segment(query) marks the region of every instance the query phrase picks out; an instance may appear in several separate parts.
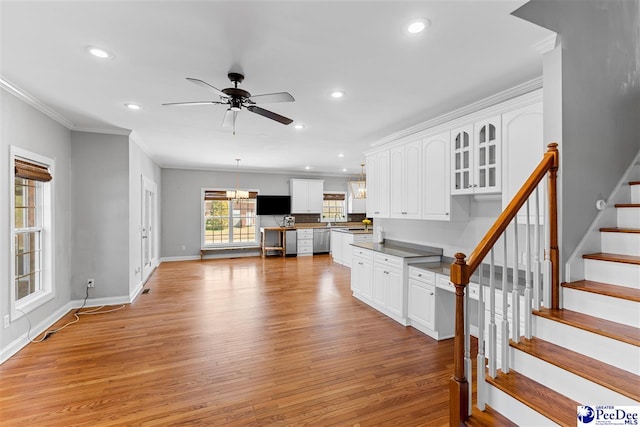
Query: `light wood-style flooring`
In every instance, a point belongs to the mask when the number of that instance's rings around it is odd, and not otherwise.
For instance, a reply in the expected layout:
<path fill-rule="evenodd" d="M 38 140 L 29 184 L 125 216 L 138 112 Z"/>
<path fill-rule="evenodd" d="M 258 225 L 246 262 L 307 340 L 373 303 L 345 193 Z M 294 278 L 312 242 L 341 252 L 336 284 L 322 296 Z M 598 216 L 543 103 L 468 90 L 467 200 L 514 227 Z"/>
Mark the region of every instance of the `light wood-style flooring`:
<path fill-rule="evenodd" d="M 31 344 L 0 366 L 0 425 L 5 426 L 218 426 L 308 425 L 313 426 L 433 426 L 448 425 L 448 386 L 452 371 L 453 340 L 436 341 L 410 327 L 404 327 L 350 296 L 350 269 L 332 263 L 329 256 L 289 258 L 269 257 L 162 263 L 144 287 L 150 292 L 139 296 L 134 303 L 115 313 L 87 316 L 43 342 Z M 65 324 L 72 316 L 68 315 L 57 324 Z"/>

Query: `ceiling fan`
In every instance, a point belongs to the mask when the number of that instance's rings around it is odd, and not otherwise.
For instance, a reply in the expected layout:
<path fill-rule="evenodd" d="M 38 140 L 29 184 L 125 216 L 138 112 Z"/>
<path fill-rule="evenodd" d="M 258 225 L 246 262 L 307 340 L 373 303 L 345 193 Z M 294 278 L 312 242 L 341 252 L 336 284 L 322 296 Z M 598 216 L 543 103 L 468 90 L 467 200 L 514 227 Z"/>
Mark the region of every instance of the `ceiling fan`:
<path fill-rule="evenodd" d="M 216 101 L 205 101 L 183 102 L 165 103 L 161 105 L 168 106 L 187 106 L 202 105 L 221 104 L 229 106 L 224 115 L 222 125 L 224 127 L 232 126 L 235 134 L 235 123 L 238 112 L 244 107 L 249 111 L 273 120 L 288 126 L 294 120 L 255 105 L 259 103 L 290 102 L 295 101 L 294 97 L 287 92 L 283 92 L 257 95 L 251 95 L 248 91 L 238 88 L 238 84 L 244 80 L 244 75 L 233 72 L 229 72 L 228 77 L 235 87 L 220 90 L 201 80 L 187 77 L 187 80 L 193 83 L 205 88 L 219 96 L 220 100 Z"/>

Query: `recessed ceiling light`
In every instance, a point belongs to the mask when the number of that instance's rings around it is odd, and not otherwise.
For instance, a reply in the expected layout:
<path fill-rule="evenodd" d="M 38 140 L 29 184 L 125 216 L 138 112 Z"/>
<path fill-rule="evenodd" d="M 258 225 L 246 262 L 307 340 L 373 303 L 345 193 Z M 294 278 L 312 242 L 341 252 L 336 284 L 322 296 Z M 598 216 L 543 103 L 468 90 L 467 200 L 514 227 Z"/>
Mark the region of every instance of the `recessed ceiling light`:
<path fill-rule="evenodd" d="M 335 99 L 343 98 L 344 96 L 344 92 L 339 90 L 335 90 L 337 91 L 332 91 L 330 94 L 331 97 Z"/>
<path fill-rule="evenodd" d="M 88 52 L 95 57 L 102 59 L 111 59 L 115 56 L 113 54 L 106 50 L 101 48 L 90 46 L 88 47 L 87 48 Z"/>
<path fill-rule="evenodd" d="M 347 170 L 348 169 L 344 168 L 343 167 L 342 172 L 347 172 Z"/>
<path fill-rule="evenodd" d="M 310 170 L 312 168 L 309 166 L 305 166 L 306 171 L 307 170 Z"/>
<path fill-rule="evenodd" d="M 300 130 L 305 128 L 306 126 L 302 123 L 296 123 L 295 125 L 294 123 L 294 128 Z"/>
<path fill-rule="evenodd" d="M 139 105 L 130 103 L 126 103 L 125 106 L 130 109 L 133 110 L 139 110 L 143 108 Z"/>
<path fill-rule="evenodd" d="M 344 157 L 344 155 L 345 154 L 342 153 L 338 154 L 338 157 Z"/>
<path fill-rule="evenodd" d="M 412 21 L 407 25 L 406 30 L 408 33 L 412 34 L 416 34 L 420 33 L 429 28 L 431 23 L 428 19 L 424 18 L 420 18 Z"/>

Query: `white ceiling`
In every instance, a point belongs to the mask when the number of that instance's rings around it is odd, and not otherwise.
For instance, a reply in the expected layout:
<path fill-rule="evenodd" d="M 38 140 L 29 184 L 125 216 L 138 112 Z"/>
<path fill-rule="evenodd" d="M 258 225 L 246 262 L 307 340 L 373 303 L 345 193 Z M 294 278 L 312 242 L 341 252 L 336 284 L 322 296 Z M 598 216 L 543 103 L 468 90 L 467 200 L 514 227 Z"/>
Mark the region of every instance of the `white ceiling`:
<path fill-rule="evenodd" d="M 373 141 L 542 75 L 542 56 L 534 47 L 551 33 L 509 14 L 525 2 L 521 0 L 423 1 L 203 1 L 4 1 L 0 3 L 1 32 L 0 76 L 64 117 L 78 130 L 132 130 L 134 138 L 160 166 L 205 169 L 235 169 L 235 158 L 241 158 L 240 168 L 305 172 L 336 174 L 359 172 L 364 152 Z M 244 110 L 239 113 L 235 135 L 221 125 L 226 106 L 162 107 L 165 102 L 218 100 L 214 94 L 185 80 L 186 76 L 201 79 L 220 89 L 231 86 L 226 73 L 238 70 L 246 75 L 240 87 L 255 94 L 288 91 L 297 101 L 260 105 L 307 126 L 301 131 Z M 405 33 L 402 26 L 415 17 L 428 17 L 432 23 L 430 30 L 417 36 Z M 85 48 L 91 45 L 106 48 L 116 56 L 104 62 L 88 55 Z M 329 99 L 329 91 L 343 89 L 347 95 L 341 100 Z M 132 112 L 123 106 L 128 102 L 141 104 L 144 109 Z"/>

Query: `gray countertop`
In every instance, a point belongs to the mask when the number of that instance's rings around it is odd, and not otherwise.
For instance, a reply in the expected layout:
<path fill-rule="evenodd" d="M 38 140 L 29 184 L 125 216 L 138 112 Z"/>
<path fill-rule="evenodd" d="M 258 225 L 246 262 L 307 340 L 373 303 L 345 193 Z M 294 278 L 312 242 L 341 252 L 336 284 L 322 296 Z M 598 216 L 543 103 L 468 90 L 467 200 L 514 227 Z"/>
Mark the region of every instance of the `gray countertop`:
<path fill-rule="evenodd" d="M 370 234 L 368 235 L 374 234 L 372 230 L 357 229 L 341 228 L 332 228 L 332 231 L 340 232 L 348 234 Z"/>
<path fill-rule="evenodd" d="M 437 257 L 438 261 L 441 256 L 441 251 L 439 254 L 437 250 L 429 250 L 432 248 L 416 248 L 390 243 L 381 244 L 373 242 L 363 242 L 359 243 L 353 243 L 352 246 L 371 250 L 393 256 L 404 258 L 433 257 Z"/>

